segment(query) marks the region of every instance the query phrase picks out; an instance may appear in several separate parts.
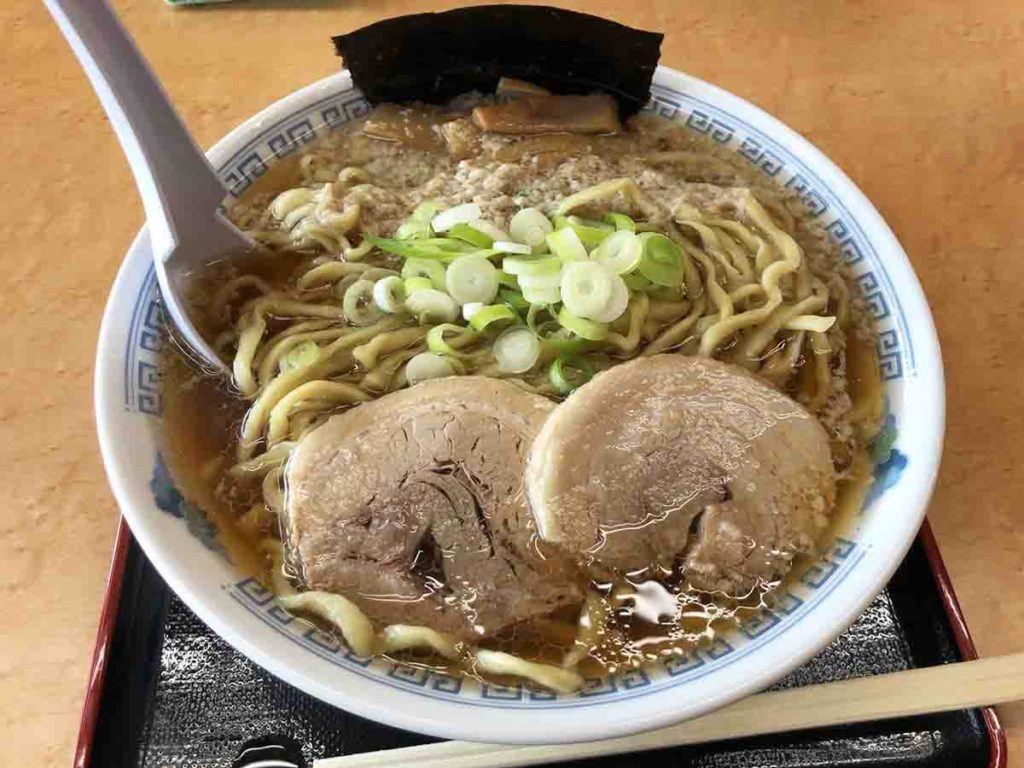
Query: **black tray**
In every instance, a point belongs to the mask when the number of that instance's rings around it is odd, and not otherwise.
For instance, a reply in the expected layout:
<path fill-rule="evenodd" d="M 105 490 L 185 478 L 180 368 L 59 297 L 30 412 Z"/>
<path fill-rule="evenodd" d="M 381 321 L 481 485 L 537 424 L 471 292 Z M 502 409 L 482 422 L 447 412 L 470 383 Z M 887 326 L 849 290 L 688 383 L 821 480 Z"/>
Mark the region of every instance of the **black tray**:
<path fill-rule="evenodd" d="M 263 739 L 288 744 L 309 764 L 315 758 L 423 743 L 431 739 L 370 722 L 317 701 L 269 674 L 230 648 L 172 594 L 121 524 L 104 609 L 75 762 L 76 767 L 138 766 L 143 768 L 232 766 L 238 753 Z M 971 710 L 786 734 L 572 763 L 576 766 L 618 768 L 667 766 L 777 768 L 800 766 L 1005 768 L 1005 739 L 992 709 Z M 976 656 L 931 532 L 926 526 L 887 588 L 846 633 L 779 685 L 789 687 L 957 661 Z"/>

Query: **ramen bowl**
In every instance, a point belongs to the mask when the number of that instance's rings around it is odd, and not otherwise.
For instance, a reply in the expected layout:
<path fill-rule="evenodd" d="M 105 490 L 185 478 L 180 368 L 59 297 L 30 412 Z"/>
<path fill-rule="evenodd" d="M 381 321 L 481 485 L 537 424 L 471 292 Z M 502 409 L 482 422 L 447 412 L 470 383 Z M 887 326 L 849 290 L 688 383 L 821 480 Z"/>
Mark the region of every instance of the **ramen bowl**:
<path fill-rule="evenodd" d="M 785 583 L 772 605 L 706 645 L 643 667 L 590 680 L 576 694 L 560 696 L 530 687 L 490 684 L 405 665 L 382 658 L 360 658 L 338 639 L 285 612 L 259 583 L 234 567 L 218 543 L 212 525 L 174 489 L 162 458 L 162 397 L 158 365 L 164 325 L 147 233 L 141 231 L 128 252 L 113 287 L 102 324 L 96 367 L 96 406 L 99 437 L 107 474 L 121 509 L 139 543 L 166 582 L 193 611 L 232 646 L 279 678 L 326 702 L 374 720 L 439 737 L 515 743 L 568 742 L 612 737 L 663 726 L 700 715 L 764 688 L 809 659 L 846 628 L 885 586 L 913 539 L 922 520 L 939 464 L 944 420 L 943 374 L 935 330 L 922 290 L 899 243 L 869 201 L 837 167 L 800 136 L 741 98 L 663 66 L 656 73 L 648 108 L 708 138 L 801 197 L 813 217 L 826 230 L 849 267 L 877 328 L 878 353 L 886 398 L 886 451 L 878 459 L 864 506 L 812 565 Z M 294 92 L 244 123 L 210 149 L 209 157 L 233 195 L 240 195 L 271 166 L 337 126 L 366 114 L 370 107 L 344 72 Z"/>

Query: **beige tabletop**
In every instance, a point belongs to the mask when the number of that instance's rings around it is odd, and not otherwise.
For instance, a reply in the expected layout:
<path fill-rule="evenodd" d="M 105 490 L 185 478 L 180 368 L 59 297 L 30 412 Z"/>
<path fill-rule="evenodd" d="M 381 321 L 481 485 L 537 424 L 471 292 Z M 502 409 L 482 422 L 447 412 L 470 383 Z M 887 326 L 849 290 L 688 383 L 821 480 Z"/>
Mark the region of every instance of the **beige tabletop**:
<path fill-rule="evenodd" d="M 667 33 L 661 61 L 723 86 L 768 110 L 810 139 L 845 170 L 878 207 L 908 251 L 935 313 L 945 361 L 949 402 L 946 449 L 939 484 L 929 514 L 979 650 L 984 656 L 1024 650 L 1024 235 L 1024 8 L 1020 0 L 864 0 L 841 2 L 778 0 L 581 0 L 567 5 Z M 99 320 L 111 279 L 142 220 L 141 208 L 119 147 L 82 73 L 38 0 L 2 0 L 0 29 L 5 31 L 0 76 L 0 299 L 0 465 L 5 495 L 0 534 L 0 745 L 21 766 L 67 766 L 74 742 L 118 512 L 103 476 L 93 426 L 91 374 Z M 404 0 L 256 0 L 203 9 L 173 9 L 156 0 L 114 0 L 201 145 L 209 145 L 244 118 L 294 89 L 338 69 L 327 37 L 386 16 L 458 4 Z M 1000 709 L 1016 767 L 1024 760 L 1024 704 Z"/>

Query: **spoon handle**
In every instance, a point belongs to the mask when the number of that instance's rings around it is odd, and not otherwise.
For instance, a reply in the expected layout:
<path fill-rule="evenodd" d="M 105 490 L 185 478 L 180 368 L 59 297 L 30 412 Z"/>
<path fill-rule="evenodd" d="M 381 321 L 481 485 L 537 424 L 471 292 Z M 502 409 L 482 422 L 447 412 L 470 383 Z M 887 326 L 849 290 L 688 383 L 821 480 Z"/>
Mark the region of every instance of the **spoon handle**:
<path fill-rule="evenodd" d="M 44 0 L 87 75 L 118 137 L 135 178 L 145 209 L 155 256 L 160 263 L 182 239 L 182 233 L 195 231 L 197 222 L 201 228 L 208 228 L 227 192 L 204 155 L 192 139 L 155 76 L 105 0 Z"/>

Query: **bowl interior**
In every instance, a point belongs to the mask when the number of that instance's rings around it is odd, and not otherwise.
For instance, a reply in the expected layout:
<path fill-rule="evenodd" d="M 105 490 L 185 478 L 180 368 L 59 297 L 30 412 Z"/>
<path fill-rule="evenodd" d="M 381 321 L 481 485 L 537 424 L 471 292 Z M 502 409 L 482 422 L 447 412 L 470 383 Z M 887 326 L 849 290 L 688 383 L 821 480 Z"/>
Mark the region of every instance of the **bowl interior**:
<path fill-rule="evenodd" d="M 901 248 L 874 208 L 842 173 L 806 141 L 748 103 L 700 81 L 660 67 L 648 108 L 716 141 L 783 186 L 797 192 L 837 244 L 874 318 L 887 401 L 886 427 L 893 444 L 880 458 L 864 508 L 828 551 L 778 598 L 777 604 L 700 649 L 625 673 L 592 680 L 578 694 L 560 697 L 528 687 L 481 684 L 381 660 L 358 657 L 336 639 L 285 613 L 257 582 L 236 572 L 218 545 L 211 524 L 174 489 L 161 458 L 161 390 L 158 369 L 163 319 L 145 231 L 135 240 L 115 283 L 102 327 L 96 374 L 97 420 L 107 472 L 123 512 L 150 559 L 181 598 L 220 635 L 276 675 L 326 701 L 374 719 L 443 737 L 522 742 L 569 741 L 611 736 L 663 725 L 705 712 L 765 686 L 806 660 L 847 626 L 886 583 L 920 525 L 937 468 L 943 427 L 943 382 L 937 340 L 924 296 Z M 365 114 L 369 107 L 344 72 L 294 93 L 239 127 L 210 151 L 210 157 L 233 195 L 240 195 L 272 165 L 336 126 Z"/>

